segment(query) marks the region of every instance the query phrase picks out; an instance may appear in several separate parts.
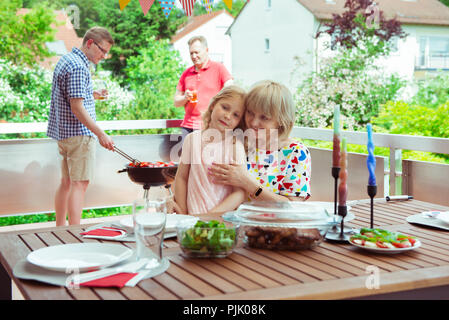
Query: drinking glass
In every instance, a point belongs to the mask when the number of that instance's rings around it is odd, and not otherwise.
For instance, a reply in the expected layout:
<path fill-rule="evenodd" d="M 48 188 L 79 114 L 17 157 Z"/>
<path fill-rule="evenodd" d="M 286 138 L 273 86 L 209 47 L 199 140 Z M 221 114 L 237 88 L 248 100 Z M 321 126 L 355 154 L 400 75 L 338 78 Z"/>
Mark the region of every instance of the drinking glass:
<path fill-rule="evenodd" d="M 150 262 L 146 266 L 146 268 L 152 268 L 157 267 L 161 264 L 163 240 L 166 222 L 167 204 L 167 198 L 158 198 L 153 200 L 145 199 L 140 199 L 133 202 L 133 216 L 134 232 L 136 239 L 136 251 L 137 259 L 147 258 Z"/>
<path fill-rule="evenodd" d="M 192 89 L 191 92 L 192 90 L 192 96 L 193 94 L 192 100 L 191 98 L 190 102 L 193 106 L 197 106 L 196 105 L 198 102 L 198 93 L 196 89 Z"/>
<path fill-rule="evenodd" d="M 94 80 L 94 91 L 95 91 L 100 95 L 98 98 L 98 100 L 105 100 L 108 98 L 108 94 L 107 85 L 106 81 L 102 80 Z"/>

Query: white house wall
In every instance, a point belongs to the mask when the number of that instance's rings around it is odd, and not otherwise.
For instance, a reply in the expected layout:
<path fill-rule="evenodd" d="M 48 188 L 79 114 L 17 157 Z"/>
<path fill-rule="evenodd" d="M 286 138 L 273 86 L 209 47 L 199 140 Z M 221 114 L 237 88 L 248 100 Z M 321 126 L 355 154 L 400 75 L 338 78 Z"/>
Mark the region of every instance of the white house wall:
<path fill-rule="evenodd" d="M 314 38 L 315 31 L 314 16 L 295 0 L 271 0 L 271 9 L 266 7 L 268 0 L 251 0 L 241 12 L 231 29 L 231 34 L 233 45 L 233 73 L 235 80 L 246 88 L 259 80 L 270 79 L 281 82 L 294 91 L 299 81 L 313 69 Z M 303 64 L 298 70 L 295 57 L 299 57 Z M 270 40 L 270 50 L 265 49 L 265 38 Z"/>
<path fill-rule="evenodd" d="M 257 81 L 264 79 L 272 79 L 286 84 L 292 91 L 296 90 L 298 84 L 311 72 L 317 70 L 320 58 L 327 56 L 332 56 L 333 52 L 322 45 L 327 37 L 317 40 L 313 38 L 321 24 L 312 14 L 296 0 L 271 0 L 271 9 L 267 7 L 268 0 L 251 0 L 240 13 L 230 30 L 233 46 L 233 74 L 237 82 L 247 87 Z M 449 26 L 411 25 L 402 25 L 403 30 L 408 34 L 407 38 L 398 40 L 398 52 L 392 52 L 389 57 L 380 59 L 377 63 L 385 68 L 386 74 L 395 73 L 412 85 L 412 80 L 426 75 L 427 70 L 415 70 L 416 62 L 419 55 L 419 37 L 424 36 L 438 36 L 449 37 Z M 270 39 L 270 50 L 265 50 L 265 39 Z M 303 64 L 298 68 L 295 57 L 299 57 Z M 410 94 L 411 90 L 406 90 L 405 94 Z"/>
<path fill-rule="evenodd" d="M 407 34 L 407 38 L 397 40 L 397 50 L 391 52 L 389 56 L 378 59 L 377 64 L 387 75 L 391 74 L 395 74 L 407 81 L 407 87 L 402 90 L 402 98 L 407 98 L 414 94 L 416 88 L 413 81 L 426 75 L 426 69 L 423 70 L 415 69 L 416 64 L 419 54 L 419 47 L 420 37 L 435 36 L 449 37 L 449 27 L 443 26 L 409 25 L 402 25 L 402 29 Z M 332 56 L 335 52 L 326 47 L 325 43 L 329 41 L 330 37 L 326 35 L 322 35 L 315 43 L 318 49 L 318 61 L 322 58 Z"/>
<path fill-rule="evenodd" d="M 419 56 L 419 45 L 421 37 L 434 36 L 449 38 L 449 26 L 437 26 L 415 25 L 402 25 L 403 30 L 408 34 L 407 38 L 399 41 L 399 51 L 391 54 L 384 62 L 387 71 L 391 72 L 395 72 L 407 80 L 411 80 L 416 77 L 416 73 L 419 69 L 415 69 L 416 63 Z"/>
<path fill-rule="evenodd" d="M 174 49 L 178 50 L 184 63 L 188 67 L 192 65 L 189 52 L 188 41 L 191 37 L 203 35 L 207 39 L 209 50 L 209 54 L 212 60 L 222 62 L 228 70 L 232 73 L 232 45 L 231 38 L 227 35 L 225 33 L 234 20 L 232 17 L 227 14 L 223 13 L 197 28 L 185 36 L 177 40 L 173 45 Z"/>

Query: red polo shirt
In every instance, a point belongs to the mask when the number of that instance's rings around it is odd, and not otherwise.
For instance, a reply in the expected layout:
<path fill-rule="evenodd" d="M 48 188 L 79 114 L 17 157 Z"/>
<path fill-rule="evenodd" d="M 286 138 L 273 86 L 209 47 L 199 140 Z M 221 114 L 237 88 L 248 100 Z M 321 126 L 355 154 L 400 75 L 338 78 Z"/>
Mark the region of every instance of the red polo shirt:
<path fill-rule="evenodd" d="M 183 92 L 195 89 L 197 90 L 198 103 L 193 106 L 189 101 L 185 106 L 185 116 L 181 126 L 186 128 L 199 129 L 202 127 L 202 121 L 201 116 L 208 108 L 210 100 L 222 89 L 225 82 L 233 78 L 231 75 L 222 63 L 220 63 L 209 60 L 201 70 L 196 71 L 194 65 L 184 71 L 180 78 L 177 88 L 178 91 Z"/>

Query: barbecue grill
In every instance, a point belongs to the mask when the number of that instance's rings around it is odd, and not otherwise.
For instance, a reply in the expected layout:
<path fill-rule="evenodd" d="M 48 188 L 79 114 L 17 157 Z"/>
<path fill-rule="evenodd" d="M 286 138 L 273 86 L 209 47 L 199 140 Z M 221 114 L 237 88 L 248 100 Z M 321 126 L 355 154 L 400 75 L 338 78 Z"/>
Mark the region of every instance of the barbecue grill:
<path fill-rule="evenodd" d="M 130 179 L 134 182 L 143 186 L 144 192 L 144 198 L 148 199 L 150 187 L 159 186 L 165 186 L 169 191 L 170 195 L 172 195 L 171 186 L 175 178 L 178 166 L 175 163 L 173 166 L 163 167 L 141 167 L 139 166 L 141 162 L 131 157 L 116 147 L 114 145 L 114 151 L 131 161 L 131 164 L 128 164 L 124 169 L 117 171 L 120 173 L 127 172 Z"/>

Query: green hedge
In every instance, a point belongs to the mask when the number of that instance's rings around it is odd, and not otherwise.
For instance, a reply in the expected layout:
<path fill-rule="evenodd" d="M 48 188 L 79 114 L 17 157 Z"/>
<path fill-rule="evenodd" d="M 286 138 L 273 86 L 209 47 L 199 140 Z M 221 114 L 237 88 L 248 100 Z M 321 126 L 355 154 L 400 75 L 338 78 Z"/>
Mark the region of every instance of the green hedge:
<path fill-rule="evenodd" d="M 20 224 L 24 224 L 56 221 L 55 213 L 49 213 L 47 214 L 40 214 L 22 215 L 6 217 L 0 217 L 0 226 L 8 226 Z M 82 219 L 93 218 L 97 218 L 101 217 L 112 216 L 127 215 L 132 214 L 132 207 L 128 206 L 123 206 L 121 207 L 113 207 L 109 208 L 93 209 L 83 210 L 82 215 Z"/>

